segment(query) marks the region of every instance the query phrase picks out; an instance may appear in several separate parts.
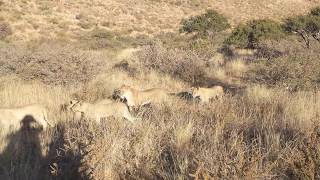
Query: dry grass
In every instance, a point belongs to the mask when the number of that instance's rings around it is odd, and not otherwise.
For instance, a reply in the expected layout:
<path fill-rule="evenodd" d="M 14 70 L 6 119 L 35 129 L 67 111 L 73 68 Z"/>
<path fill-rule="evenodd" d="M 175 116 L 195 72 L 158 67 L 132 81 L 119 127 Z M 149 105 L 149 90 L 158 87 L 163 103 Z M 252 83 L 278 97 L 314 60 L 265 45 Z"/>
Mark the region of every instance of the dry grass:
<path fill-rule="evenodd" d="M 81 82 L 86 82 L 96 75 L 104 65 L 104 62 L 93 54 L 89 52 L 81 51 L 67 44 L 44 43 L 37 45 L 33 48 L 29 48 L 24 45 L 4 45 L 0 49 L 1 53 L 0 60 L 1 65 L 0 70 L 0 75 L 15 74 L 21 77 L 25 80 L 33 80 L 35 79 L 40 80 L 48 84 L 63 84 L 67 85 L 74 84 Z"/>
<path fill-rule="evenodd" d="M 304 138 L 311 140 L 314 130 L 300 126 L 294 119 L 284 118 L 291 113 L 287 111 L 279 114 L 285 102 L 270 99 L 269 103 L 247 99 L 226 99 L 211 105 L 206 108 L 173 102 L 171 104 L 156 106 L 149 110 L 143 119 L 143 123 L 138 123 L 133 126 L 121 123 L 108 127 L 107 141 L 98 134 L 96 139 L 88 148 L 89 154 L 85 156 L 88 161 L 89 166 L 88 170 L 94 179 L 106 179 L 111 176 L 116 179 L 117 177 L 127 179 L 131 178 L 146 179 L 189 179 L 193 173 L 199 178 L 205 176 L 216 178 L 236 179 L 241 178 L 265 178 L 276 177 L 280 179 L 285 178 L 295 178 L 299 177 L 310 178 L 318 176 L 316 171 L 311 171 L 307 169 L 318 166 L 316 160 L 305 164 L 303 158 L 298 154 L 313 148 L 304 143 Z M 295 168 L 295 163 L 303 163 L 303 168 Z M 312 121 L 303 121 L 307 125 L 312 125 Z M 102 147 L 104 154 L 95 147 Z M 294 175 L 289 171 L 296 171 Z M 246 109 L 246 114 L 241 113 Z M 316 156 L 308 159 L 317 158 Z"/>
<path fill-rule="evenodd" d="M 10 78 L 4 78 L 0 84 L 7 86 L 0 91 L 2 104 L 9 106 L 18 105 L 39 101 L 47 104 L 50 110 L 50 120 L 56 124 L 54 128 L 36 135 L 39 142 L 28 142 L 38 146 L 39 155 L 22 153 L 22 148 L 17 149 L 10 154 L 2 153 L 0 157 L 10 161 L 3 161 L 2 166 L 11 177 L 17 178 L 32 179 L 36 177 L 55 178 L 132 179 L 190 179 L 193 175 L 199 178 L 203 177 L 235 179 L 242 178 L 248 179 L 255 178 L 261 179 L 274 177 L 278 179 L 295 178 L 315 178 L 319 177 L 320 139 L 318 126 L 319 122 L 318 116 L 320 107 L 319 94 L 304 92 L 290 94 L 281 90 L 256 87 L 248 89 L 247 95 L 231 97 L 227 96 L 208 105 L 202 105 L 173 100 L 165 104 L 154 105 L 145 109 L 140 115 L 142 119 L 134 124 L 120 119 L 109 119 L 99 126 L 92 122 L 86 121 L 74 121 L 70 118 L 61 118 L 65 115 L 59 111 L 59 105 L 69 98 L 76 89 L 68 89 L 61 87 L 49 87 L 41 83 L 25 83 L 21 81 L 11 81 L 11 87 L 9 84 Z M 18 133 L 2 139 L 3 152 L 9 152 L 10 146 L 4 147 L 8 143 L 20 143 L 26 141 Z M 87 96 L 93 99 L 101 92 L 88 91 Z M 18 158 L 20 164 L 13 163 L 12 157 Z M 18 137 L 22 140 L 13 141 L 12 136 Z M 19 158 L 23 157 L 29 157 L 28 161 Z M 38 170 L 35 175 L 32 170 Z"/>
<path fill-rule="evenodd" d="M 181 81 L 170 71 L 172 66 L 163 64 L 167 58 L 173 63 L 190 60 L 193 64 L 195 59 L 202 61 L 198 56 L 189 57 L 188 51 L 178 50 L 172 51 L 158 45 L 157 49 L 143 48 L 135 57 L 129 57 L 133 50 L 124 51 L 117 56 L 112 56 L 105 62 L 98 75 L 68 86 L 49 84 L 41 78 L 31 81 L 23 80 L 19 71 L 12 70 L 13 75 L 0 78 L 0 103 L 5 107 L 12 107 L 38 102 L 45 104 L 49 110 L 49 120 L 55 126 L 44 132 L 20 130 L 5 137 L 1 137 L 0 174 L 3 178 L 24 179 L 157 179 L 190 179 L 194 178 L 257 179 L 307 179 L 318 178 L 320 150 L 319 121 L 320 93 L 301 91 L 292 94 L 281 89 L 269 88 L 262 86 L 249 86 L 244 94 L 228 95 L 207 105 L 202 105 L 175 99 L 163 104 L 157 104 L 141 109 L 137 114 L 141 120 L 133 124 L 121 119 L 109 119 L 99 125 L 87 120 L 73 120 L 72 115 L 61 111 L 61 106 L 74 96 L 91 102 L 108 97 L 124 83 L 142 89 L 154 87 L 164 87 L 175 93 L 189 88 L 188 82 Z M 218 73 L 210 74 L 211 71 L 220 71 L 224 75 L 220 77 L 220 81 L 227 81 L 231 77 L 242 76 L 249 66 L 245 65 L 243 60 L 229 60 L 218 66 L 210 67 L 210 71 L 203 67 L 209 77 L 219 78 Z M 130 74 L 124 69 L 115 69 L 114 65 L 127 59 L 127 66 L 136 69 L 135 75 Z M 87 55 L 92 60 L 107 57 L 104 53 L 92 52 Z M 66 59 L 70 56 L 56 49 L 49 57 L 62 57 Z M 10 51 L 19 57 L 20 48 Z M 160 66 L 155 68 L 144 68 L 152 65 Z M 35 50 L 42 46 L 32 46 Z M 73 71 L 66 71 L 67 75 Z M 18 58 L 17 62 L 24 60 Z"/>

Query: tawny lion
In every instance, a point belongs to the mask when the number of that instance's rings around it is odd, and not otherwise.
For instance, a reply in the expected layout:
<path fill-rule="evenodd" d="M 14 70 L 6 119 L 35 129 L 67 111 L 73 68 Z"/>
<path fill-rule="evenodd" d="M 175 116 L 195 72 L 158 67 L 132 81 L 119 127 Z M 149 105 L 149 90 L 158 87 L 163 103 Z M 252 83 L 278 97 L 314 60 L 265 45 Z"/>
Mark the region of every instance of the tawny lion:
<path fill-rule="evenodd" d="M 82 113 L 84 117 L 90 119 L 94 120 L 99 123 L 100 123 L 101 120 L 106 118 L 110 116 L 114 116 L 116 118 L 124 118 L 132 122 L 136 120 L 131 114 L 126 104 L 119 102 L 113 102 L 106 104 L 93 104 L 86 102 L 75 100 L 71 101 L 70 102 L 70 110 L 76 113 Z"/>
<path fill-rule="evenodd" d="M 157 103 L 162 102 L 168 99 L 168 96 L 172 93 L 168 93 L 168 91 L 164 89 L 160 88 L 155 88 L 144 90 L 138 90 L 129 86 L 125 85 L 122 85 L 119 90 L 119 95 L 122 99 L 126 99 L 127 103 L 127 104 L 129 107 L 136 106 L 142 106 L 151 103 Z"/>
<path fill-rule="evenodd" d="M 109 104 L 115 102 L 110 99 L 101 99 L 103 100 L 99 100 L 94 103 L 95 104 Z"/>
<path fill-rule="evenodd" d="M 193 87 L 191 90 L 191 91 L 193 98 L 195 98 L 199 97 L 202 103 L 208 103 L 211 99 L 220 97 L 224 95 L 224 90 L 222 86 L 216 86 L 209 88 Z"/>

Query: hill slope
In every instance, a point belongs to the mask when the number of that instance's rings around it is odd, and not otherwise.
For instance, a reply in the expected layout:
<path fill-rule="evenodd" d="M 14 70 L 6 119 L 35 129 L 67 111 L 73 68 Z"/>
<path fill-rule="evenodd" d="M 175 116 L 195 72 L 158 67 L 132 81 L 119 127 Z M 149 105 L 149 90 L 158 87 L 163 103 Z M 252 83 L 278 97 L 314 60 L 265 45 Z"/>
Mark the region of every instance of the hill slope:
<path fill-rule="evenodd" d="M 206 8 L 212 8 L 220 12 L 228 17 L 233 25 L 251 19 L 263 18 L 280 19 L 296 14 L 302 14 L 308 11 L 310 8 L 320 4 L 320 0 L 263 0 L 259 1 L 253 0 L 194 0 L 190 1 L 176 0 L 110 0 L 106 1 L 96 0 L 89 1 L 83 0 L 68 1 L 64 0 L 29 0 L 31 1 L 19 0 L 14 1 L 8 0 L 0 0 L 0 20 L 10 23 L 14 31 L 14 35 L 10 38 L 13 40 L 25 40 L 43 37 L 56 38 L 54 37 L 71 38 L 75 38 L 97 26 L 101 27 L 124 34 L 128 34 L 134 36 L 141 34 L 153 35 L 162 32 L 174 31 L 178 29 L 181 19 L 203 12 Z"/>

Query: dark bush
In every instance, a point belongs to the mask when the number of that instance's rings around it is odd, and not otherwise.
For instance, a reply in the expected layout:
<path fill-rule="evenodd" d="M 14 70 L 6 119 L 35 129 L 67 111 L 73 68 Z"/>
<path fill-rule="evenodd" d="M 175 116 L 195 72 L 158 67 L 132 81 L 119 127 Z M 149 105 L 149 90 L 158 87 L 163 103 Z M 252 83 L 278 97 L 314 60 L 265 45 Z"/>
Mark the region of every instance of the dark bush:
<path fill-rule="evenodd" d="M 301 30 L 303 30 L 307 32 L 308 33 L 314 33 L 320 31 L 320 16 L 308 15 L 306 16 L 299 16 L 287 19 L 285 25 L 284 25 L 286 30 L 289 32 L 295 32 Z"/>
<path fill-rule="evenodd" d="M 320 16 L 320 7 L 317 7 L 311 10 L 311 15 L 318 16 Z"/>
<path fill-rule="evenodd" d="M 259 44 L 259 46 L 257 47 L 257 51 L 256 55 L 255 53 L 256 57 L 261 58 L 265 58 L 269 60 L 271 59 L 280 57 L 284 55 L 286 53 L 279 50 L 274 47 L 272 47 L 267 44 L 261 43 L 263 44 Z"/>
<path fill-rule="evenodd" d="M 232 32 L 231 36 L 226 39 L 225 42 L 227 44 L 232 45 L 230 44 L 235 44 L 239 47 L 247 47 L 249 43 L 249 36 L 252 32 L 251 33 L 252 29 L 247 25 L 241 24 Z"/>
<path fill-rule="evenodd" d="M 254 75 L 250 75 L 254 80 L 255 82 L 265 84 L 271 86 L 281 86 L 285 85 L 291 87 L 293 87 L 299 90 L 304 89 L 312 89 L 317 88 L 320 84 L 320 71 L 319 73 L 320 64 L 319 60 L 320 56 L 315 53 L 311 55 L 304 54 L 306 55 L 300 55 L 298 54 L 280 57 L 267 60 L 263 59 L 256 61 L 256 67 L 254 70 Z"/>
<path fill-rule="evenodd" d="M 210 32 L 219 32 L 229 28 L 230 26 L 227 19 L 222 15 L 213 10 L 209 10 L 204 14 L 192 17 L 188 19 L 182 20 L 181 25 L 182 23 L 182 26 L 180 30 L 180 32 L 185 32 L 190 33 L 195 32 L 202 35 L 207 35 L 209 31 Z"/>
<path fill-rule="evenodd" d="M 0 40 L 3 40 L 8 36 L 12 34 L 12 30 L 9 24 L 4 22 L 0 22 Z"/>
<path fill-rule="evenodd" d="M 119 61 L 121 62 L 115 64 L 113 67 L 114 69 L 118 69 L 128 73 L 131 77 L 134 77 L 136 75 L 137 71 L 137 69 L 130 66 L 131 65 L 127 62 L 129 61 L 124 60 L 123 61 Z"/>
<path fill-rule="evenodd" d="M 159 44 L 154 44 L 146 47 L 139 53 L 138 52 L 138 57 L 143 67 L 145 67 L 148 69 L 153 69 L 173 76 L 194 84 L 202 81 L 205 75 L 205 68 L 204 64 L 202 60 L 198 55 L 191 51 L 187 51 L 178 49 L 168 49 Z"/>
<path fill-rule="evenodd" d="M 118 35 L 114 33 L 103 28 L 94 28 L 94 29 L 88 32 L 83 34 L 80 40 L 81 44 L 83 47 L 84 48 L 88 48 L 91 50 L 96 50 L 108 48 L 116 48 L 121 47 L 124 45 L 124 41 L 118 37 Z"/>
<path fill-rule="evenodd" d="M 315 33 L 320 32 L 320 16 L 311 16 L 307 22 L 306 26 L 306 30 L 311 33 Z"/>
<path fill-rule="evenodd" d="M 296 33 L 302 37 L 306 44 L 309 49 L 310 47 L 310 41 L 309 36 L 313 36 L 312 37 L 320 42 L 320 7 L 313 9 L 309 14 L 305 15 L 298 16 L 287 19 L 284 25 L 286 31 L 290 33 Z"/>
<path fill-rule="evenodd" d="M 296 17 L 295 17 L 287 19 L 284 26 L 286 31 L 291 32 L 296 31 L 300 29 L 304 29 L 306 26 L 306 22 L 308 21 L 306 16 L 298 16 Z"/>
<path fill-rule="evenodd" d="M 91 33 L 91 37 L 94 38 L 102 38 L 111 39 L 116 36 L 111 32 L 107 30 L 98 28 L 96 28 L 92 30 Z"/>
<path fill-rule="evenodd" d="M 255 48 L 258 43 L 262 40 L 269 39 L 279 39 L 284 36 L 284 32 L 282 27 L 281 24 L 271 20 L 255 20 L 245 24 L 239 25 L 225 41 L 225 43 L 230 45 L 233 44 L 241 48 Z"/>

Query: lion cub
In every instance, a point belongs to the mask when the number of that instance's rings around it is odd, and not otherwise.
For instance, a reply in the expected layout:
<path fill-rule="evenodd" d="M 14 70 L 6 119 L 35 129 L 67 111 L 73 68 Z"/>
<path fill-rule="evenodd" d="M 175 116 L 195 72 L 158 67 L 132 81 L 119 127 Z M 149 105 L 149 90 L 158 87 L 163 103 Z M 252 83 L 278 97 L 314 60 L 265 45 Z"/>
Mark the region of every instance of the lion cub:
<path fill-rule="evenodd" d="M 110 116 L 114 116 L 116 118 L 124 118 L 134 123 L 135 119 L 132 115 L 131 115 L 126 104 L 118 102 L 112 102 L 105 104 L 93 104 L 85 102 L 74 100 L 70 102 L 70 109 L 74 112 L 79 112 L 83 114 L 83 116 L 89 119 L 95 120 L 96 122 L 100 123 L 101 120 L 106 118 Z"/>
<path fill-rule="evenodd" d="M 191 91 L 193 98 L 200 98 L 201 102 L 204 103 L 208 103 L 211 99 L 220 97 L 224 95 L 224 90 L 222 86 L 215 86 L 210 88 L 206 88 L 196 87 L 198 88 L 193 87 L 191 90 Z"/>

